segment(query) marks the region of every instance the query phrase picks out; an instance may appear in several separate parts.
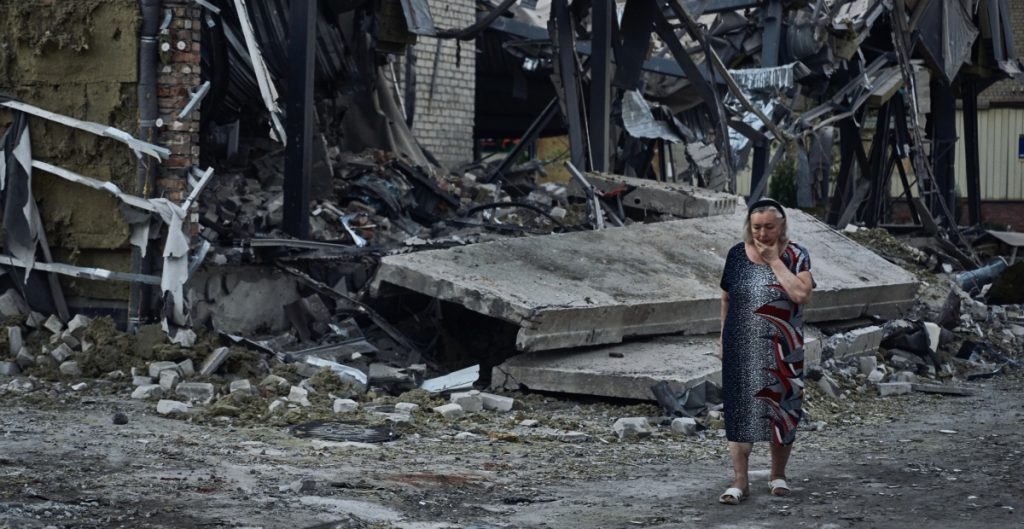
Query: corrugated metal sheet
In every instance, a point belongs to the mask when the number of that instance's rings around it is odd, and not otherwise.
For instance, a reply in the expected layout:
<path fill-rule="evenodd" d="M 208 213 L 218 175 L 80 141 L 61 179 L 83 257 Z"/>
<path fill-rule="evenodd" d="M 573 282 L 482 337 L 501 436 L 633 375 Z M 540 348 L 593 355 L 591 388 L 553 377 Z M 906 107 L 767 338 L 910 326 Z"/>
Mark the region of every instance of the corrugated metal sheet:
<path fill-rule="evenodd" d="M 1024 134 L 1024 109 L 1006 108 L 993 108 L 979 111 L 980 186 L 982 200 L 1024 200 L 1024 162 L 1018 158 L 1018 145 L 1020 136 Z M 964 160 L 964 141 L 958 141 L 956 148 L 956 170 L 957 186 L 962 196 L 966 194 L 966 172 Z M 958 138 L 963 138 L 963 126 L 962 113 L 958 112 L 957 123 Z"/>

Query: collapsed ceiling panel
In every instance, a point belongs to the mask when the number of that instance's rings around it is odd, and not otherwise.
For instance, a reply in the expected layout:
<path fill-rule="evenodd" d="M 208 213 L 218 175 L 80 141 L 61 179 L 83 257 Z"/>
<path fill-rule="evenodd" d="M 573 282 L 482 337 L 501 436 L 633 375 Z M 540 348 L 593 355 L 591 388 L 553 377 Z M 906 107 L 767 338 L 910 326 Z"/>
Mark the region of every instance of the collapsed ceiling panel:
<path fill-rule="evenodd" d="M 736 214 L 649 224 L 625 229 L 613 229 L 510 240 L 383 258 L 372 288 L 378 291 L 392 285 L 463 305 L 472 310 L 519 326 L 515 345 L 523 352 L 621 342 L 625 337 L 672 333 L 701 334 L 719 330 L 720 274 L 726 253 L 736 240 L 735 227 L 743 224 L 742 207 Z M 792 229 L 801 235 L 802 244 L 819 249 L 815 257 L 816 301 L 806 314 L 808 322 L 852 318 L 867 314 L 898 314 L 915 296 L 917 281 L 912 275 L 872 253 L 860 251 L 859 246 L 805 214 L 793 210 Z"/>

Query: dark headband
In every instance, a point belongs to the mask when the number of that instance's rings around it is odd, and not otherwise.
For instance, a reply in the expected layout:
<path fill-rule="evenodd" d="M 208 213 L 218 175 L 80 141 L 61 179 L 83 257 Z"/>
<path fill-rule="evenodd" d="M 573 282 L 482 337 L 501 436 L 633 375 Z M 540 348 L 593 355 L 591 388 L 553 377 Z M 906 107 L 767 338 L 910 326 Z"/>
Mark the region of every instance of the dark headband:
<path fill-rule="evenodd" d="M 756 209 L 769 206 L 777 210 L 785 220 L 786 216 L 784 208 L 778 201 L 770 198 L 761 198 L 750 205 L 748 209 L 748 218 Z"/>

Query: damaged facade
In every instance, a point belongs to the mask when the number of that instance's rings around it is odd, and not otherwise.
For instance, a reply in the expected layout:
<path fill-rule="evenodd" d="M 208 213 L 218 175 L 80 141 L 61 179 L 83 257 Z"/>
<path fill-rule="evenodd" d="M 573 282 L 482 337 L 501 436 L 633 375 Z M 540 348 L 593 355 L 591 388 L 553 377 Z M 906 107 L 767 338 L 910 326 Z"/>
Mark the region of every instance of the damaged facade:
<path fill-rule="evenodd" d="M 950 274 L 977 271 L 1009 247 L 982 243 L 983 200 L 977 98 L 988 85 L 1021 74 L 1010 23 L 1022 8 L 1004 0 L 799 2 L 720 0 L 597 2 L 298 2 L 92 0 L 85 2 L 0 3 L 11 36 L 0 61 L 3 149 L 6 316 L 22 318 L 12 329 L 50 331 L 38 351 L 13 338 L 8 373 L 46 369 L 97 376 L 121 369 L 90 360 L 85 318 L 107 315 L 131 333 L 159 324 L 174 347 L 139 360 L 172 362 L 132 373 L 140 398 L 158 398 L 196 375 L 225 374 L 229 387 L 190 387 L 207 403 L 251 378 L 288 389 L 268 410 L 305 405 L 303 388 L 274 369 L 310 378 L 326 372 L 345 383 L 345 397 L 357 397 L 370 386 L 409 391 L 433 380 L 443 392 L 487 381 L 502 389 L 566 387 L 525 380 L 526 368 L 502 362 L 523 352 L 572 356 L 576 347 L 629 347 L 630 340 L 667 334 L 676 358 L 699 359 L 691 341 L 711 340 L 717 326 L 718 272 L 741 222 L 742 198 L 764 196 L 789 158 L 793 205 L 795 229 L 817 243 L 821 286 L 809 314 L 813 322 L 875 318 L 898 321 L 914 304 L 918 278 L 852 242 L 833 228 L 888 225 L 904 211 L 926 267 Z M 692 378 L 663 374 L 602 396 L 654 400 L 649 383 L 671 378 L 673 393 L 714 378 L 715 366 L 700 365 Z M 537 139 L 564 135 L 568 152 L 556 161 L 534 156 Z M 963 143 L 966 214 L 957 221 L 956 171 Z M 514 138 L 508 151 L 485 159 L 480 146 L 492 139 Z M 255 374 L 223 362 L 255 355 Z M 963 107 L 963 141 L 954 140 L 958 100 Z M 541 182 L 564 165 L 562 181 Z"/>

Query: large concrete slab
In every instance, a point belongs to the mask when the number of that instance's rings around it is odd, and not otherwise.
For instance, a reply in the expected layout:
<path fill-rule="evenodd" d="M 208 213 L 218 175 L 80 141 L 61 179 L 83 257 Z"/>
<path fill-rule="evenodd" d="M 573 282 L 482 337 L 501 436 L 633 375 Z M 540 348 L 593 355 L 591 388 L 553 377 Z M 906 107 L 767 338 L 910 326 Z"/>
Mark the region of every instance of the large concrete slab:
<path fill-rule="evenodd" d="M 387 283 L 448 301 L 519 326 L 516 342 L 519 351 L 535 351 L 621 342 L 625 337 L 679 333 L 705 334 L 719 331 L 720 275 L 728 249 L 739 240 L 744 214 L 739 207 L 734 214 L 546 236 L 511 239 L 455 248 L 384 257 L 371 286 L 374 293 Z M 915 277 L 808 215 L 794 209 L 790 214 L 790 236 L 810 249 L 817 288 L 805 314 L 808 322 L 855 318 L 866 314 L 895 317 L 912 304 L 917 288 Z"/>
<path fill-rule="evenodd" d="M 714 355 L 718 347 L 718 335 L 692 336 L 671 335 L 634 340 L 627 343 L 595 348 L 524 353 L 509 359 L 492 369 L 491 386 L 497 389 L 518 390 L 524 386 L 530 390 L 645 400 L 655 400 L 651 387 L 661 381 L 667 381 L 673 392 L 677 393 L 708 380 L 721 384 L 721 361 Z"/>

